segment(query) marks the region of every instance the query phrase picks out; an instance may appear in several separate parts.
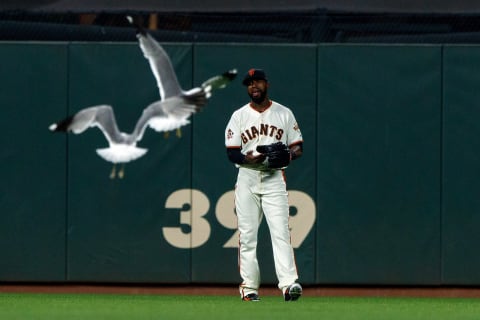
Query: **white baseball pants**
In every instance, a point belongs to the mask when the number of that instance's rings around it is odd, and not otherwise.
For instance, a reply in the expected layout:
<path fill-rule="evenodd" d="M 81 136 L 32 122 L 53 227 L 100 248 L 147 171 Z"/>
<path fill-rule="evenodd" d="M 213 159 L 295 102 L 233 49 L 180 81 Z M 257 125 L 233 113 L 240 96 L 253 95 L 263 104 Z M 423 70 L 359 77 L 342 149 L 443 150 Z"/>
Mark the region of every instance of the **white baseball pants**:
<path fill-rule="evenodd" d="M 257 293 L 260 285 L 260 272 L 257 257 L 257 250 L 258 230 L 264 215 L 268 225 L 271 237 L 276 274 L 279 289 L 283 289 L 296 281 L 298 278 L 293 249 L 290 241 L 288 197 L 284 175 L 282 170 L 260 171 L 244 168 L 239 168 L 235 192 L 235 204 L 240 236 L 239 243 L 239 265 L 240 275 L 243 281 L 240 287 L 241 294 Z"/>

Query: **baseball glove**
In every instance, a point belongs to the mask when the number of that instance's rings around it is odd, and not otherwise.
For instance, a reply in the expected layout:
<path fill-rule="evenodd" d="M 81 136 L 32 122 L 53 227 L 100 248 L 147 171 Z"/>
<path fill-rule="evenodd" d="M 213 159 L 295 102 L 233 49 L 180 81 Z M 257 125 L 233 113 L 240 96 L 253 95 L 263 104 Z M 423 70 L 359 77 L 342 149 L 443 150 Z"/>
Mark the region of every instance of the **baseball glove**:
<path fill-rule="evenodd" d="M 268 167 L 273 169 L 277 169 L 287 167 L 290 162 L 291 157 L 289 148 L 281 142 L 276 142 L 278 143 L 274 143 L 267 145 L 261 145 L 257 146 L 256 150 L 260 153 L 265 154 L 267 157 Z"/>

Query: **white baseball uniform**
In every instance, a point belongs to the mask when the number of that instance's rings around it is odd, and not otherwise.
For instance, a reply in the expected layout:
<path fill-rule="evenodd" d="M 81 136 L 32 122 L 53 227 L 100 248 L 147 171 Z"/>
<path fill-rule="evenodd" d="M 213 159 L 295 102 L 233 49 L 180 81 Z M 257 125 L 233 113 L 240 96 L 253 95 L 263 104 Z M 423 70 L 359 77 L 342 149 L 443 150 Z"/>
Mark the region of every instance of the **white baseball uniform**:
<path fill-rule="evenodd" d="M 260 272 L 256 253 L 258 229 L 264 214 L 270 231 L 273 251 L 276 274 L 278 279 L 278 287 L 283 290 L 297 280 L 298 276 L 295 262 L 293 249 L 290 242 L 288 194 L 286 190 L 286 184 L 284 170 L 269 169 L 265 162 L 261 164 L 249 165 L 236 165 L 239 169 L 235 190 L 235 205 L 240 236 L 239 243 L 239 269 L 243 281 L 240 287 L 241 296 L 251 293 L 257 293 L 260 285 Z M 302 135 L 293 113 L 290 109 L 272 100 L 270 107 L 262 112 L 256 110 L 248 103 L 233 113 L 225 131 L 225 143 L 227 148 L 240 148 L 243 155 L 252 150 L 257 155 L 256 149 L 257 145 L 266 145 L 280 141 L 289 146 L 303 142 Z"/>

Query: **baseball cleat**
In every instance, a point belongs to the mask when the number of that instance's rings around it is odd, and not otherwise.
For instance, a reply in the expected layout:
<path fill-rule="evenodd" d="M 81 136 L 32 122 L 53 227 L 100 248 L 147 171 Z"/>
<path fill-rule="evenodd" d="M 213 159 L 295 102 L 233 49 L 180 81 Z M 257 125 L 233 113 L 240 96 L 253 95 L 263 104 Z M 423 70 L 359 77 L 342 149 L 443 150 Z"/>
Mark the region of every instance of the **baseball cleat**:
<path fill-rule="evenodd" d="M 261 300 L 260 299 L 258 295 L 254 293 L 249 293 L 251 294 L 248 294 L 244 296 L 243 296 L 242 300 L 245 301 L 252 301 L 256 302 Z"/>
<path fill-rule="evenodd" d="M 287 301 L 295 301 L 299 299 L 302 294 L 302 289 L 301 285 L 297 283 L 292 283 L 285 291 L 284 296 L 284 300 Z"/>

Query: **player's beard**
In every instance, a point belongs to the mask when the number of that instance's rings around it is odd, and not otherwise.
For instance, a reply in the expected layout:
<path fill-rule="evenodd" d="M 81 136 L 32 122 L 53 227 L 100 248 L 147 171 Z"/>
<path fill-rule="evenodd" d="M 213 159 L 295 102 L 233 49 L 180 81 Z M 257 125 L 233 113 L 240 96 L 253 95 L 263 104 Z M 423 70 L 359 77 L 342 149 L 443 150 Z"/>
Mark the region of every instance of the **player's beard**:
<path fill-rule="evenodd" d="M 259 90 L 259 94 L 255 96 L 249 93 L 249 95 L 252 101 L 257 104 L 260 104 L 266 99 L 267 95 L 267 89 L 266 89 L 263 91 Z"/>

